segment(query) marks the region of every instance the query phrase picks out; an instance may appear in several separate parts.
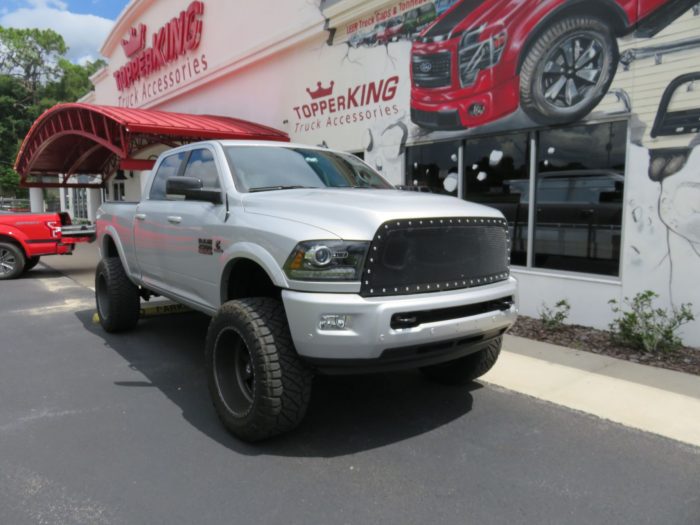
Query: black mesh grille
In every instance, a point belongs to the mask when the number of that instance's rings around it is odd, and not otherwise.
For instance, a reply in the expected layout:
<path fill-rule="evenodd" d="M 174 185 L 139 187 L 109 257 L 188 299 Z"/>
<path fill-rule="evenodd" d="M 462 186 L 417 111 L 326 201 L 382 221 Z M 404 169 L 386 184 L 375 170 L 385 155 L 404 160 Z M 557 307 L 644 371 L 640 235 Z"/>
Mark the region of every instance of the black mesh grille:
<path fill-rule="evenodd" d="M 507 279 L 509 272 L 509 242 L 506 222 L 502 219 L 484 218 L 453 218 L 411 219 L 386 222 L 379 228 L 371 244 L 362 276 L 361 296 L 399 295 L 423 293 L 480 286 Z"/>
<path fill-rule="evenodd" d="M 412 65 L 413 81 L 416 86 L 429 88 L 449 86 L 451 82 L 451 55 L 449 51 L 436 54 L 428 55 L 413 55 L 412 60 Z"/>

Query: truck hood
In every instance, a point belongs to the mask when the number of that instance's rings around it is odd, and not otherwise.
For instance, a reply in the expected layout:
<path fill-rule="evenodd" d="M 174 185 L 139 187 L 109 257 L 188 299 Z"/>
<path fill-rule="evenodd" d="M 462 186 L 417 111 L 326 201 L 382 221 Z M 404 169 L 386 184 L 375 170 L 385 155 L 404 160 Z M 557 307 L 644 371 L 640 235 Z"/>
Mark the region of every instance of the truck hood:
<path fill-rule="evenodd" d="M 245 212 L 271 216 L 301 223 L 323 229 L 342 239 L 353 240 L 371 240 L 381 224 L 389 220 L 402 219 L 445 217 L 479 217 L 502 218 L 502 214 L 496 209 L 464 201 L 454 197 L 394 190 L 348 189 L 294 189 L 248 194 L 244 194 L 242 201 Z"/>

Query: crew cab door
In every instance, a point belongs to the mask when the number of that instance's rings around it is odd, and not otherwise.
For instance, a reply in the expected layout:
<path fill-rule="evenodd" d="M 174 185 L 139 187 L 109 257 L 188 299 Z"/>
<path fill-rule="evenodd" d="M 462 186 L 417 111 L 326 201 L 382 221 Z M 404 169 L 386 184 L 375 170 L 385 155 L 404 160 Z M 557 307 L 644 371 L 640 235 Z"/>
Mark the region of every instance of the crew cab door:
<path fill-rule="evenodd" d="M 182 173 L 185 167 L 186 152 L 179 152 L 163 157 L 154 175 L 150 188 L 136 209 L 134 220 L 134 244 L 136 257 L 141 273 L 144 284 L 165 290 L 172 290 L 172 280 L 167 274 L 165 252 L 168 248 L 169 238 L 169 224 L 166 217 L 171 213 L 172 201 L 167 198 L 165 191 L 167 179 Z"/>
<path fill-rule="evenodd" d="M 221 238 L 220 231 L 226 218 L 225 205 L 196 200 L 167 196 L 169 205 L 166 212 L 165 245 L 162 253 L 163 265 L 168 276 L 169 286 L 177 286 L 178 294 L 186 300 L 211 308 L 216 308 L 220 299 L 219 282 L 220 268 L 225 239 Z M 221 171 L 217 165 L 214 150 L 206 145 L 189 151 L 184 162 L 184 169 L 180 170 L 179 176 L 192 177 L 201 180 L 203 189 L 212 190 L 221 190 L 223 186 L 220 176 Z"/>

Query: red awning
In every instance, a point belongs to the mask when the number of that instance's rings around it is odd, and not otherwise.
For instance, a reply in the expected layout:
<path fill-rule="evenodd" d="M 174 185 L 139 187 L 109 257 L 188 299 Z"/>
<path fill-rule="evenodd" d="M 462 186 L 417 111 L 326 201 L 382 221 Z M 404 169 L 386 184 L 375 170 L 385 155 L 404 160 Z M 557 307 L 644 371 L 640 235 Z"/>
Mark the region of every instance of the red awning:
<path fill-rule="evenodd" d="M 17 157 L 15 169 L 21 176 L 22 185 L 26 187 L 101 187 L 117 169 L 149 169 L 154 162 L 135 158 L 141 150 L 156 144 L 162 144 L 173 147 L 186 143 L 209 139 L 228 139 L 289 141 L 288 135 L 282 131 L 243 120 L 219 116 L 183 114 L 152 110 L 124 108 L 79 103 L 57 104 L 46 111 L 35 121 L 24 140 Z"/>

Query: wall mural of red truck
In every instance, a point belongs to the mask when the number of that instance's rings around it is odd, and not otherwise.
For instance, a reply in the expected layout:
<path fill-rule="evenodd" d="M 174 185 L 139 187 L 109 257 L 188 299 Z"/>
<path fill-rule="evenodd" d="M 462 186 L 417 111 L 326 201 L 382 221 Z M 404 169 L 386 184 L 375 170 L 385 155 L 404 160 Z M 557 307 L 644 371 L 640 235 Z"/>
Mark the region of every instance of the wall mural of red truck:
<path fill-rule="evenodd" d="M 472 128 L 493 122 L 521 108 L 537 124 L 562 124 L 580 120 L 595 108 L 608 91 L 620 61 L 616 38 L 633 33 L 639 37 L 652 37 L 695 4 L 694 0 L 461 0 L 441 15 L 415 38 L 411 52 L 411 119 L 416 125 L 433 130 L 455 130 Z"/>

